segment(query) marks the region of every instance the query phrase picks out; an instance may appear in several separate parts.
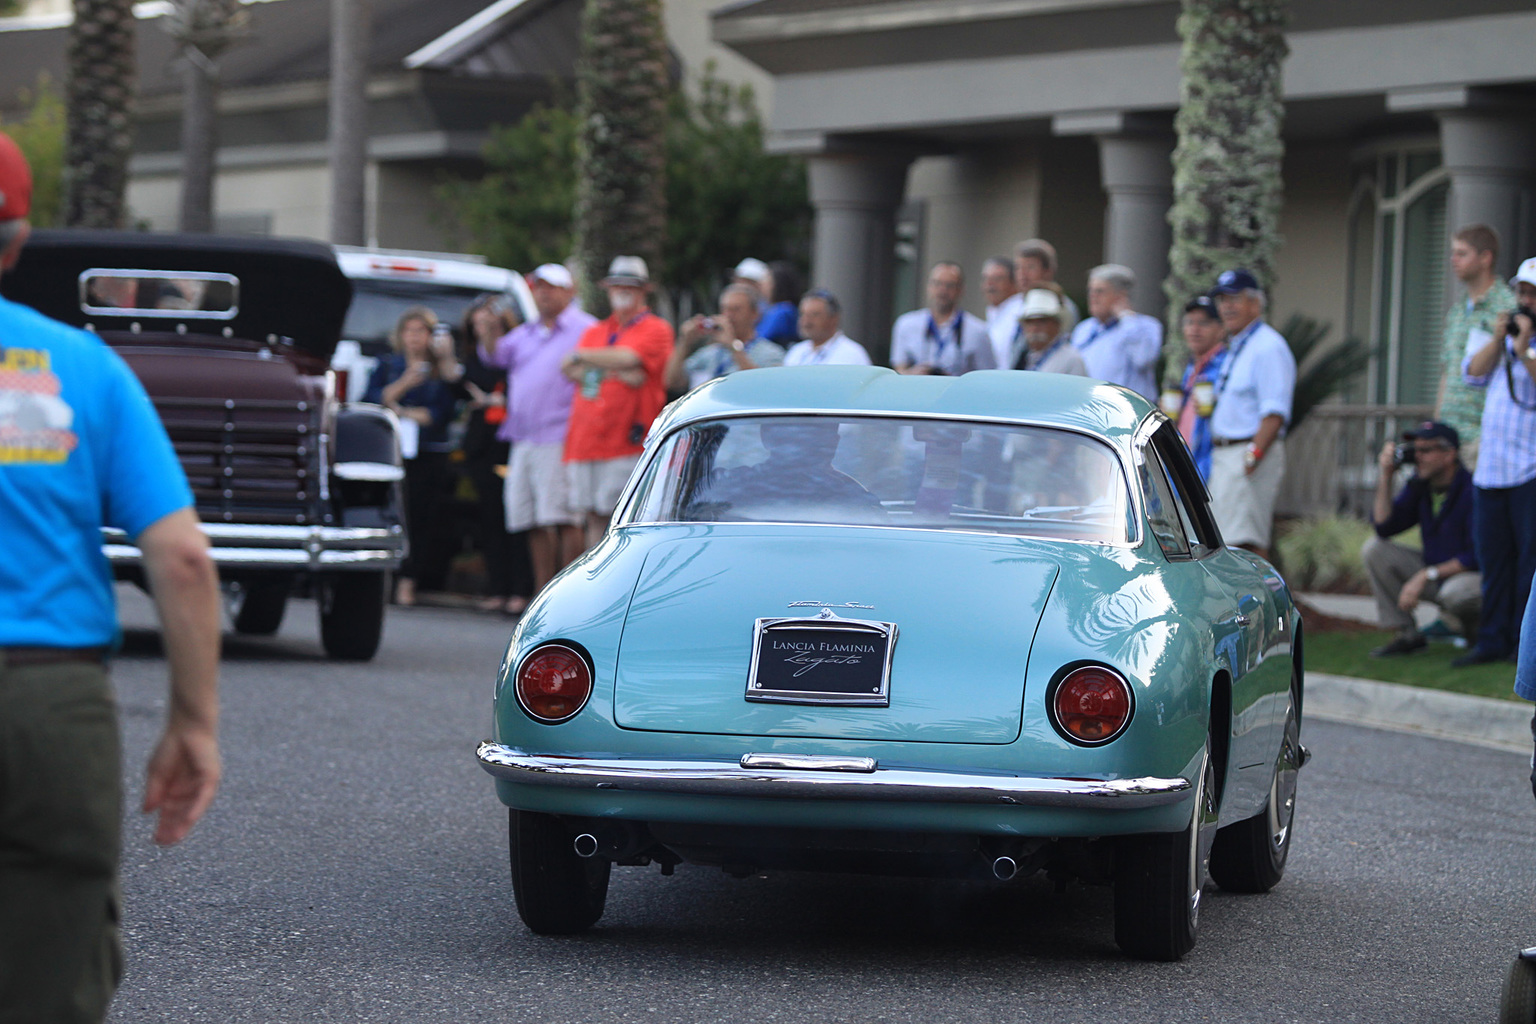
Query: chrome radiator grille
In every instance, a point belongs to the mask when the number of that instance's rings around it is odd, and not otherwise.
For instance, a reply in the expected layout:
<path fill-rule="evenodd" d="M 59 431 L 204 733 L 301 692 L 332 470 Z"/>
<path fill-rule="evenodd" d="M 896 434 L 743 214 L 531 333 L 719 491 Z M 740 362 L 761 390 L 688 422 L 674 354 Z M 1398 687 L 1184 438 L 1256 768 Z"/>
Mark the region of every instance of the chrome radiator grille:
<path fill-rule="evenodd" d="M 321 524 L 329 519 L 323 513 L 320 450 L 322 435 L 317 404 L 300 400 L 159 398 L 154 401 L 192 488 L 199 516 L 206 522 Z"/>

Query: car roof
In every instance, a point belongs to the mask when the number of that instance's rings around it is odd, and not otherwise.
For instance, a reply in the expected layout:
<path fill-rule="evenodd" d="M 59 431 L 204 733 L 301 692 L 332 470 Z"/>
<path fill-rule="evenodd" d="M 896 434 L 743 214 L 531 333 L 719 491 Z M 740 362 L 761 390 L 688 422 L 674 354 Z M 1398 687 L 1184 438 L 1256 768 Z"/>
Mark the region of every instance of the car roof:
<path fill-rule="evenodd" d="M 977 418 L 1042 424 L 1078 429 L 1126 443 L 1154 407 L 1144 397 L 1124 387 L 1072 375 L 1010 370 L 978 370 L 958 377 L 902 375 L 886 368 L 855 366 L 773 367 L 737 372 L 702 385 L 672 404 L 655 426 L 656 437 L 689 421 L 750 413 L 873 414 L 935 416 L 960 419 Z"/>
<path fill-rule="evenodd" d="M 352 293 L 350 281 L 342 274 L 328 244 L 298 239 L 82 229 L 35 230 L 25 245 L 15 268 L 0 277 L 0 292 L 62 322 L 82 327 L 90 323 L 103 330 L 124 330 L 150 313 L 127 316 L 88 314 L 82 310 L 79 278 L 93 268 L 231 273 L 241 281 L 237 314 L 226 320 L 178 319 L 173 313 L 156 316 L 170 330 L 174 321 L 193 334 L 221 334 L 227 326 L 237 336 L 258 342 L 272 335 L 292 340 L 297 347 L 328 359 L 336 344 Z"/>

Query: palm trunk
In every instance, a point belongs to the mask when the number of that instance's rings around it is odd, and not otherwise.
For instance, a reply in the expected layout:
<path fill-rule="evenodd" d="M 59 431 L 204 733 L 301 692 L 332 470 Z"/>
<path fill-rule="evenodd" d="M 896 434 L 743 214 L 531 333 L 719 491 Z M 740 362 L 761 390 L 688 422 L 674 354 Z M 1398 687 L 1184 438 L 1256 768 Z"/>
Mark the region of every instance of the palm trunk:
<path fill-rule="evenodd" d="M 133 100 L 136 88 L 135 23 L 131 0 L 74 0 L 74 19 L 69 32 L 67 56 L 67 83 L 65 223 L 73 227 L 120 228 L 125 220 L 127 175 L 133 137 Z"/>
<path fill-rule="evenodd" d="M 368 0 L 331 0 L 332 21 L 329 129 L 331 173 L 331 203 L 330 236 L 333 243 L 356 245 L 367 244 L 366 208 L 368 52 L 371 35 L 371 15 Z"/>
<path fill-rule="evenodd" d="M 1166 349 L 1168 373 L 1176 380 L 1188 357 L 1179 327 L 1182 309 L 1187 300 L 1210 289 L 1220 271 L 1237 266 L 1247 267 L 1267 289 L 1273 284 L 1283 186 L 1281 175 L 1283 110 L 1280 67 L 1288 51 L 1283 32 L 1289 14 L 1289 0 L 1184 0 L 1178 27 L 1183 43 L 1181 61 L 1181 104 L 1176 119 L 1177 143 L 1174 154 L 1174 195 L 1169 217 L 1173 234 L 1167 282 L 1169 343 Z"/>
<path fill-rule="evenodd" d="M 666 225 L 665 186 L 665 141 L 668 93 L 667 50 L 659 0 L 587 0 L 583 16 L 582 50 L 578 68 L 578 111 L 581 122 L 579 146 L 575 247 L 580 261 L 585 295 L 593 299 L 594 282 L 602 277 L 613 255 L 642 255 L 654 272 L 660 269 Z"/>
<path fill-rule="evenodd" d="M 213 230 L 217 140 L 218 57 L 244 31 L 245 15 L 239 0 L 176 0 L 173 14 L 166 20 L 167 29 L 180 45 L 184 86 L 181 143 L 182 162 L 181 231 L 206 232 Z"/>

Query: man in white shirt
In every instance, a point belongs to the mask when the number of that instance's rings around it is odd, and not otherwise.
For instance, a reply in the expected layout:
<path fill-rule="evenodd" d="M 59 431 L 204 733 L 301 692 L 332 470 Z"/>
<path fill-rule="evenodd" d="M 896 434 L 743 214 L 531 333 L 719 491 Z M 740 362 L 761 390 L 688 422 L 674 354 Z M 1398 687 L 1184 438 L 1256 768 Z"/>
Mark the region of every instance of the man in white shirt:
<path fill-rule="evenodd" d="M 891 365 L 900 373 L 912 375 L 938 375 L 957 376 L 975 369 L 990 369 L 996 366 L 991 340 L 983 321 L 958 307 L 963 291 L 963 274 L 959 264 L 941 260 L 930 269 L 927 285 L 928 308 L 902 314 L 893 325 L 891 343 Z"/>
<path fill-rule="evenodd" d="M 982 275 L 982 290 L 987 303 L 985 317 L 994 352 L 995 363 L 1000 369 L 1009 366 L 1009 356 L 1013 339 L 1018 330 L 1020 313 L 1022 309 L 1023 295 L 1016 286 L 1013 261 L 1004 256 L 993 256 L 984 261 Z"/>
<path fill-rule="evenodd" d="M 1045 239 L 1033 238 L 1018 243 L 1014 248 L 1015 284 L 1022 295 L 1037 287 L 1056 284 L 1055 278 L 1058 264 L 1056 249 Z M 1063 331 L 1070 333 L 1080 318 L 1079 311 L 1072 299 L 1063 293 L 1060 297 L 1063 305 Z"/>
<path fill-rule="evenodd" d="M 1041 288 L 1025 293 L 1021 311 L 1020 344 L 1014 353 L 1013 369 L 1089 376 L 1082 358 L 1071 344 L 1069 336 L 1062 330 L 1063 306 L 1060 296 L 1053 290 Z"/>
<path fill-rule="evenodd" d="M 1123 265 L 1105 264 L 1090 270 L 1088 282 L 1088 304 L 1090 316 L 1078 324 L 1072 333 L 1072 344 L 1083 358 L 1090 377 L 1124 386 L 1151 400 L 1157 400 L 1155 366 L 1162 347 L 1162 326 L 1156 318 L 1130 310 L 1130 293 L 1135 283 L 1135 273 Z"/>
<path fill-rule="evenodd" d="M 1215 383 L 1215 407 L 1210 420 L 1213 450 L 1208 486 L 1213 514 L 1226 542 L 1268 557 L 1274 506 L 1285 467 L 1284 430 L 1290 418 L 1296 375 L 1296 363 L 1287 341 L 1262 319 L 1267 297 L 1252 274 L 1242 268 L 1221 273 L 1212 292 L 1228 336 L 1228 357 Z"/>
<path fill-rule="evenodd" d="M 871 365 L 871 361 L 863 346 L 849 338 L 840 331 L 840 303 L 832 293 L 825 289 L 814 289 L 804 295 L 800 304 L 800 331 L 805 339 L 789 349 L 782 365 L 789 367 L 808 365 Z"/>

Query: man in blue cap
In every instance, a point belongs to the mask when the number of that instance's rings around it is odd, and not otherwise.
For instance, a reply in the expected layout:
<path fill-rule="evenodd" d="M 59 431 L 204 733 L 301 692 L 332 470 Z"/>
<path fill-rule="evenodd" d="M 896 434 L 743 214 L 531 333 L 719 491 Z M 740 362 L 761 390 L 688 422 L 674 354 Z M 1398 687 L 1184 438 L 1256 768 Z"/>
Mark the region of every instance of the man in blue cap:
<path fill-rule="evenodd" d="M 1211 415 L 1212 457 L 1208 487 L 1212 501 L 1212 510 L 1226 542 L 1268 557 L 1274 507 L 1285 466 L 1284 432 L 1290 418 L 1296 375 L 1296 363 L 1286 340 L 1262 319 L 1268 299 L 1255 277 L 1247 269 L 1226 270 L 1219 276 L 1212 293 L 1228 336 L 1226 361 L 1214 384 L 1215 406 Z"/>

